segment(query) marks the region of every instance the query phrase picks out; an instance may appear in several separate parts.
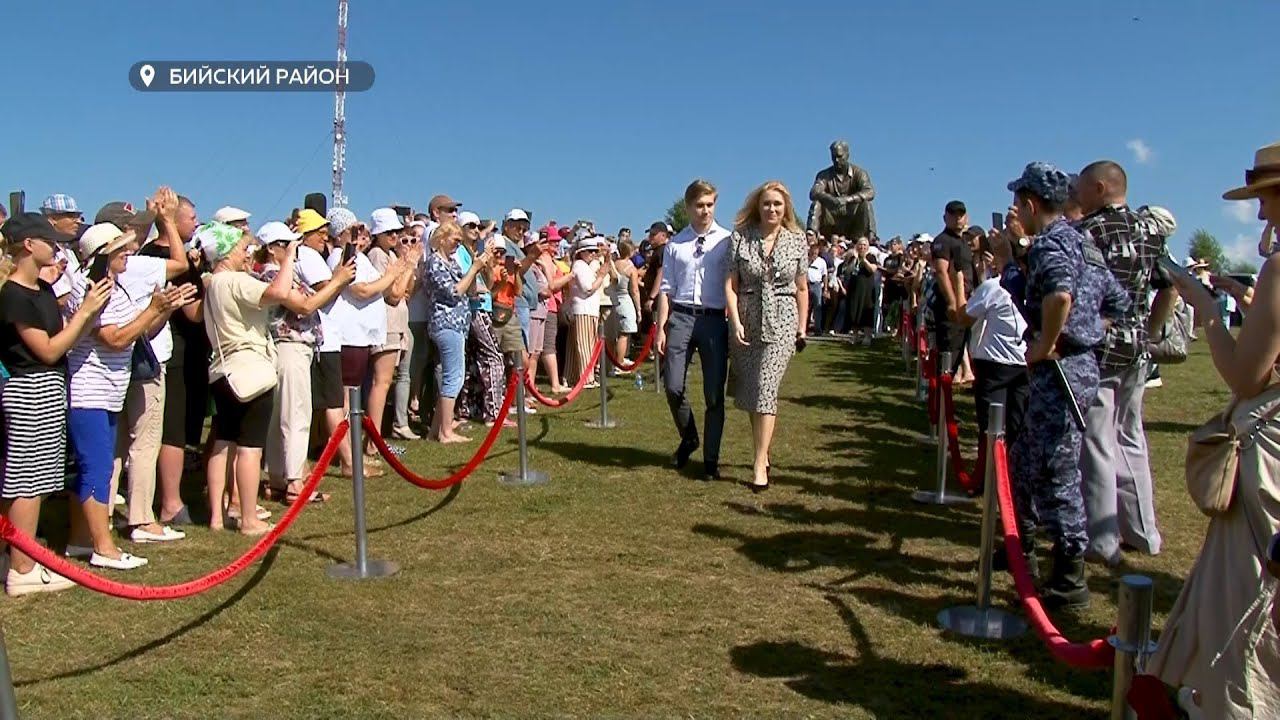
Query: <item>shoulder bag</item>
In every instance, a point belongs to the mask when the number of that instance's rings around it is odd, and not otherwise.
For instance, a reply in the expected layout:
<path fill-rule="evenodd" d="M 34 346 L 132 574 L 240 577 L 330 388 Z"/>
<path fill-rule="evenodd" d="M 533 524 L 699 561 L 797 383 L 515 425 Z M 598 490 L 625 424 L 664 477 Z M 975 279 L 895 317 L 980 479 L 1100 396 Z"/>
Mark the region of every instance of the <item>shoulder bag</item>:
<path fill-rule="evenodd" d="M 273 359 L 262 355 L 249 348 L 243 348 L 224 356 L 215 322 L 210 321 L 207 325 L 213 329 L 214 337 L 213 343 L 220 360 L 222 373 L 236 398 L 241 402 L 248 402 L 273 389 L 278 383 L 277 367 Z M 217 303 L 213 302 L 215 295 L 208 295 L 205 302 L 214 306 L 210 309 L 217 315 Z"/>
<path fill-rule="evenodd" d="M 1240 453 L 1251 446 L 1258 432 L 1280 413 L 1280 384 L 1269 387 L 1247 403 L 1253 407 L 1267 408 L 1256 422 L 1246 429 L 1237 427 L 1233 420 L 1241 404 L 1234 401 L 1225 411 L 1215 416 L 1193 432 L 1189 439 L 1186 460 L 1185 478 L 1188 492 L 1203 514 L 1212 517 L 1224 514 L 1231 506 L 1236 486 Z"/>
<path fill-rule="evenodd" d="M 1187 306 L 1180 302 L 1179 306 L 1174 307 L 1169 317 L 1161 327 L 1158 336 L 1149 337 L 1147 350 L 1153 361 L 1159 364 L 1176 364 L 1184 362 L 1187 358 L 1191 323 Z"/>

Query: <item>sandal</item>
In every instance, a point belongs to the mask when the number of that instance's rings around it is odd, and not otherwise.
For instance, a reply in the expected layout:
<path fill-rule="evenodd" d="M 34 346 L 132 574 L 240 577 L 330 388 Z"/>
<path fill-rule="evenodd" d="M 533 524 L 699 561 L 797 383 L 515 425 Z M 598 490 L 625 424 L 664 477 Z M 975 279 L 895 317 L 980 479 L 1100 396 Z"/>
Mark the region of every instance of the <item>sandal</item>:
<path fill-rule="evenodd" d="M 240 534 L 247 537 L 260 537 L 272 531 L 276 527 L 274 523 L 266 523 L 257 529 L 249 530 L 239 530 Z"/>
<path fill-rule="evenodd" d="M 331 494 L 326 492 L 314 491 L 309 499 L 308 504 L 322 504 L 328 502 L 331 498 Z M 285 489 L 284 494 L 284 503 L 291 506 L 297 501 L 300 496 L 298 491 Z"/>

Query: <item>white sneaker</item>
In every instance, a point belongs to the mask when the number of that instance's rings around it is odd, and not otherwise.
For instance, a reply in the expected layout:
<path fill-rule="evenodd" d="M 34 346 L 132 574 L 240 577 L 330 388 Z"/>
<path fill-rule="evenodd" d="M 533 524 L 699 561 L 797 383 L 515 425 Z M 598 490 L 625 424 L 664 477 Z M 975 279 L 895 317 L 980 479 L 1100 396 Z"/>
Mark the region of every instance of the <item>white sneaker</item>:
<path fill-rule="evenodd" d="M 75 583 L 65 577 L 51 571 L 37 563 L 30 572 L 20 573 L 12 569 L 8 571 L 5 588 L 6 593 L 12 597 L 44 592 L 54 592 L 74 587 Z"/>
<path fill-rule="evenodd" d="M 122 551 L 119 558 L 111 558 L 94 552 L 91 557 L 89 562 L 90 566 L 120 570 L 129 570 L 138 568 L 148 564 L 148 559 L 132 555 Z"/>
<path fill-rule="evenodd" d="M 168 526 L 162 526 L 162 532 L 157 534 L 147 531 L 141 527 L 137 527 L 132 530 L 130 536 L 131 541 L 137 543 L 144 543 L 163 542 L 180 540 L 186 537 L 185 533 L 181 531 L 175 530 Z"/>
<path fill-rule="evenodd" d="M 1163 386 L 1162 378 L 1158 377 L 1147 380 L 1144 388 L 1159 388 Z"/>
<path fill-rule="evenodd" d="M 68 544 L 64 553 L 65 557 L 73 559 L 86 560 L 92 557 L 95 552 L 93 547 L 89 546 L 81 546 Z"/>
<path fill-rule="evenodd" d="M 406 426 L 393 426 L 392 431 L 392 436 L 399 439 L 408 440 L 418 440 L 422 438 Z"/>
<path fill-rule="evenodd" d="M 536 415 L 538 412 L 536 408 L 532 406 L 526 405 L 525 410 L 525 414 Z"/>

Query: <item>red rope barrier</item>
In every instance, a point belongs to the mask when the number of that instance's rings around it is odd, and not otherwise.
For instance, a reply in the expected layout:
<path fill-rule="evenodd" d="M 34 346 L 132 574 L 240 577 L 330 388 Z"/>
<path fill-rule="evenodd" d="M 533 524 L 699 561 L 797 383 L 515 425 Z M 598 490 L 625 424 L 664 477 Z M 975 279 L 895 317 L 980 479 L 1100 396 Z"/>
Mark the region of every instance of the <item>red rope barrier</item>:
<path fill-rule="evenodd" d="M 963 457 L 959 446 L 958 425 L 955 415 L 955 410 L 952 391 L 953 376 L 949 373 L 944 373 L 941 378 L 941 388 L 946 407 L 946 430 L 948 434 L 948 446 L 952 466 L 959 485 L 971 498 L 981 493 L 981 479 L 983 475 L 979 473 L 981 466 L 976 467 L 972 474 L 965 469 Z"/>
<path fill-rule="evenodd" d="M 616 358 L 613 350 L 606 343 L 605 350 L 611 363 L 619 369 L 625 372 L 632 372 L 641 366 L 648 358 L 652 348 L 656 335 L 656 324 L 650 330 L 643 345 L 634 361 L 628 364 Z"/>
<path fill-rule="evenodd" d="M 1072 667 L 1081 668 L 1111 668 L 1114 660 L 1114 649 L 1102 638 L 1083 643 L 1073 643 L 1067 640 L 1056 627 L 1045 611 L 1030 576 L 1022 549 L 1010 483 L 1007 457 L 1003 439 L 998 437 L 994 444 L 994 458 L 997 486 L 1006 553 L 1017 591 L 1032 626 L 1056 659 Z"/>
<path fill-rule="evenodd" d="M 444 479 L 429 479 L 421 477 L 407 468 L 400 459 L 392 452 L 382 437 L 376 424 L 368 415 L 364 417 L 363 426 L 370 439 L 391 468 L 404 479 L 414 485 L 424 489 L 439 490 L 458 484 L 481 465 L 502 431 L 504 423 L 510 411 L 516 394 L 518 377 L 513 371 L 509 381 L 507 391 L 497 417 L 476 453 L 461 469 Z"/>
<path fill-rule="evenodd" d="M 591 378 L 593 373 L 592 369 L 596 367 L 604 347 L 604 340 L 598 338 L 591 357 L 576 385 L 561 399 L 551 399 L 540 393 L 532 379 L 526 374 L 525 382 L 526 388 L 538 402 L 548 407 L 557 408 L 563 407 L 576 399 Z"/>
<path fill-rule="evenodd" d="M 143 601 L 170 600 L 184 598 L 204 592 L 233 578 L 262 556 L 289 528 L 297 517 L 307 506 L 315 490 L 322 479 L 348 429 L 348 421 L 344 420 L 334 432 L 298 496 L 272 530 L 262 537 L 246 552 L 227 566 L 204 576 L 184 583 L 164 586 L 146 586 L 123 583 L 108 579 L 68 561 L 42 545 L 13 526 L 6 518 L 0 517 L 0 537 L 51 571 L 57 573 L 90 590 L 119 598 Z"/>

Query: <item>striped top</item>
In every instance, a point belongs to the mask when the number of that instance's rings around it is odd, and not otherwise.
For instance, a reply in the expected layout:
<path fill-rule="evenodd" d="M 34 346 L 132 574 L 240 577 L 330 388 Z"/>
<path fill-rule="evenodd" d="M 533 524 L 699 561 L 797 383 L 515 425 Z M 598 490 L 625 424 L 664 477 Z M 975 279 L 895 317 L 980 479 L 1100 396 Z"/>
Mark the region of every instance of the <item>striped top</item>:
<path fill-rule="evenodd" d="M 119 350 L 113 350 L 99 340 L 94 332 L 88 332 L 81 337 L 68 353 L 70 407 L 84 409 L 101 409 L 117 413 L 122 410 L 131 374 L 132 346 Z M 128 324 L 142 312 L 117 283 L 97 322 L 92 327 L 97 328 Z M 87 275 L 77 272 L 72 278 L 70 297 L 64 312 L 68 317 L 78 309 L 88 289 Z"/>

